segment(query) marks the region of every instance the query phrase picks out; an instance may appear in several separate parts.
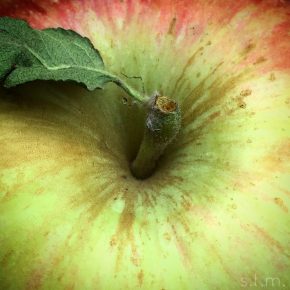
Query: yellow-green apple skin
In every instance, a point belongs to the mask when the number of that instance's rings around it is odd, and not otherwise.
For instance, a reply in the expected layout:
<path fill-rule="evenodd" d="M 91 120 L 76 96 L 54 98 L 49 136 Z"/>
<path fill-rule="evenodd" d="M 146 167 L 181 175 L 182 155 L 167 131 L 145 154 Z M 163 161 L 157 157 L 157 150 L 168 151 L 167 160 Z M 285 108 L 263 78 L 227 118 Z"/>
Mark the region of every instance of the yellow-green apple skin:
<path fill-rule="evenodd" d="M 71 28 L 88 37 L 99 50 L 108 69 L 124 78 L 134 87 L 149 96 L 156 90 L 179 101 L 182 112 L 182 128 L 178 137 L 161 159 L 155 173 L 151 178 L 139 182 L 131 176 L 129 165 L 138 150 L 144 123 L 144 112 L 113 84 L 91 93 L 74 84 L 47 82 L 35 82 L 11 89 L 1 89 L 0 104 L 0 290 L 185 290 L 290 289 L 289 208 L 290 200 L 290 6 L 288 1 L 210 0 L 106 1 L 94 0 L 72 1 L 0 1 L 0 15 L 26 19 L 34 28 L 57 27 Z M 136 78 L 127 78 L 123 75 L 142 77 L 142 81 Z"/>

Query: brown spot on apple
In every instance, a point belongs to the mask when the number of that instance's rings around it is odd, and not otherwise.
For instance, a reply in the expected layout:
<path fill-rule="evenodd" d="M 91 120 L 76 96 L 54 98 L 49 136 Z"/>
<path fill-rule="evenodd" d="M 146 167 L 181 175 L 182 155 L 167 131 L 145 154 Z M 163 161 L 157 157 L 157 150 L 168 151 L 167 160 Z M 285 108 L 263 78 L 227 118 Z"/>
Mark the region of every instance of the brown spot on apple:
<path fill-rule="evenodd" d="M 240 93 L 241 96 L 246 97 L 252 94 L 252 90 L 250 89 L 244 89 L 246 90 L 242 90 Z"/>
<path fill-rule="evenodd" d="M 274 73 L 271 73 L 269 79 L 271 81 L 275 81 L 276 79 L 276 77 Z"/>
<path fill-rule="evenodd" d="M 169 241 L 171 240 L 171 237 L 169 233 L 167 232 L 163 234 L 164 238 Z"/>
<path fill-rule="evenodd" d="M 144 278 L 144 274 L 143 270 L 141 270 L 138 272 L 137 279 L 138 277 L 139 286 L 142 286 Z"/>
<path fill-rule="evenodd" d="M 259 56 L 253 64 L 256 65 L 260 64 L 266 61 L 267 59 L 265 57 L 261 56 L 260 58 Z"/>
<path fill-rule="evenodd" d="M 57 280 L 59 282 L 63 279 L 64 275 L 64 273 L 60 273 L 62 274 L 58 275 Z"/>
<path fill-rule="evenodd" d="M 247 108 L 246 107 L 246 102 L 245 102 L 241 100 L 238 102 L 238 106 L 243 109 Z"/>
<path fill-rule="evenodd" d="M 110 246 L 112 247 L 116 246 L 117 242 L 115 237 L 113 237 L 110 242 Z"/>
<path fill-rule="evenodd" d="M 66 286 L 65 289 L 66 290 L 74 290 L 75 288 L 75 286 L 72 282 L 71 284 Z"/>
<path fill-rule="evenodd" d="M 137 249 L 135 245 L 133 244 L 135 243 L 131 243 L 131 248 L 132 252 L 131 259 L 130 257 L 132 264 L 133 262 L 133 265 L 137 267 L 140 266 L 140 258 L 137 252 Z"/>
<path fill-rule="evenodd" d="M 275 204 L 279 206 L 284 212 L 288 213 L 288 209 L 283 200 L 284 199 L 278 198 L 280 197 L 275 197 L 274 200 Z"/>
<path fill-rule="evenodd" d="M 231 207 L 231 208 L 235 210 L 236 208 L 237 210 L 237 205 L 236 204 L 232 204 Z"/>
<path fill-rule="evenodd" d="M 8 262 L 13 254 L 13 252 L 15 251 L 11 250 L 7 252 L 3 257 L 1 261 L 1 266 L 4 267 L 8 264 Z"/>
<path fill-rule="evenodd" d="M 45 274 L 45 271 L 40 265 L 39 268 L 35 269 L 30 275 L 28 280 L 26 284 L 26 290 L 36 290 L 41 289 Z"/>
<path fill-rule="evenodd" d="M 175 30 L 177 19 L 176 17 L 173 17 L 169 25 L 168 34 L 173 35 L 175 31 Z"/>
<path fill-rule="evenodd" d="M 253 43 L 249 43 L 244 49 L 242 53 L 242 55 L 245 55 L 251 52 L 256 46 L 257 45 Z"/>
<path fill-rule="evenodd" d="M 219 111 L 212 113 L 209 117 L 210 120 L 212 121 L 221 115 L 221 112 Z"/>
<path fill-rule="evenodd" d="M 289 147 L 290 149 L 290 139 L 287 139 L 287 140 L 283 142 L 279 145 L 274 147 L 271 153 L 264 157 L 263 160 L 263 164 L 264 168 L 268 170 L 270 172 L 278 172 L 287 170 L 288 166 L 288 161 L 290 157 L 290 152 Z M 280 157 L 283 156 L 283 158 Z"/>

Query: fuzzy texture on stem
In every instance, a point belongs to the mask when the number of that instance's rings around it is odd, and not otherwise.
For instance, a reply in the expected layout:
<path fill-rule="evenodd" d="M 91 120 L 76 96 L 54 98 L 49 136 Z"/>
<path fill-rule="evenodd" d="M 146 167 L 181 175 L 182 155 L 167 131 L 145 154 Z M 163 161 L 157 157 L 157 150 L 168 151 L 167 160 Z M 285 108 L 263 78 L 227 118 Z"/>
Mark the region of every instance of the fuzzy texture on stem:
<path fill-rule="evenodd" d="M 174 140 L 180 129 L 181 125 L 181 115 L 179 107 L 177 103 L 167 97 L 156 94 L 149 101 L 148 111 L 146 120 L 146 124 L 142 141 L 139 150 L 135 159 L 131 165 L 131 173 L 138 179 L 146 179 L 152 175 L 156 166 L 158 160 L 170 143 Z"/>

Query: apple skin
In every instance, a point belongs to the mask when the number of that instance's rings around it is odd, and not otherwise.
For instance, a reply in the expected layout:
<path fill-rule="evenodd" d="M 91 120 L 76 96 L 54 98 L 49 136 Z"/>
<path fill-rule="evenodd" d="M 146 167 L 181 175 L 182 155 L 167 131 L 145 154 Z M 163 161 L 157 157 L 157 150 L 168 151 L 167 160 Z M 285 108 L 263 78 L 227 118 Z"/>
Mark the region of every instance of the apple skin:
<path fill-rule="evenodd" d="M 121 102 L 124 93 L 112 85 L 101 91 L 89 92 L 72 84 L 36 82 L 9 90 L 1 89 L 0 108 L 0 290 L 41 289 L 66 290 L 94 290 L 139 289 L 162 290 L 263 289 L 274 285 L 273 289 L 290 289 L 289 209 L 290 182 L 290 5 L 285 1 L 209 1 L 205 0 L 161 1 L 68 1 L 3 1 L 0 5 L 0 14 L 25 19 L 38 28 L 62 26 L 73 29 L 89 37 L 100 51 L 108 68 L 117 73 L 142 77 L 146 93 L 150 94 L 156 90 L 179 101 L 183 114 L 183 127 L 177 140 L 166 152 L 153 176 L 145 181 L 134 180 L 129 171 L 129 162 L 137 152 L 141 138 L 144 115 L 137 106 Z M 142 83 L 136 79 L 127 79 L 134 86 L 142 91 Z"/>

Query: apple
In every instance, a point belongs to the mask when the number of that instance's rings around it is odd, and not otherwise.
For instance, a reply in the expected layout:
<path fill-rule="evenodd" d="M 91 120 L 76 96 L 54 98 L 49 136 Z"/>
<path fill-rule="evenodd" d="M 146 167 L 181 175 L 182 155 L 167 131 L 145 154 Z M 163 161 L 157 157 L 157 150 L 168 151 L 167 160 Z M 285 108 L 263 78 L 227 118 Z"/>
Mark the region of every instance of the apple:
<path fill-rule="evenodd" d="M 156 90 L 163 95 L 172 97 L 179 103 L 182 114 L 182 128 L 176 139 L 160 159 L 153 175 L 145 180 L 135 179 L 130 172 L 130 163 L 137 153 L 142 137 L 144 125 L 144 111 L 112 84 L 102 90 L 90 92 L 73 84 L 49 82 L 35 82 L 7 90 L 1 87 L 0 113 L 0 290 L 40 289 L 63 290 L 92 290 L 141 289 L 160 290 L 265 289 L 290 289 L 289 208 L 290 196 L 290 6 L 288 1 L 257 0 L 135 1 L 65 0 L 61 1 L 29 0 L 13 1 L 5 0 L 0 3 L 0 15 L 26 19 L 34 28 L 57 27 L 70 28 L 90 38 L 101 53 L 108 68 L 126 79 L 133 86 L 149 95 Z"/>

